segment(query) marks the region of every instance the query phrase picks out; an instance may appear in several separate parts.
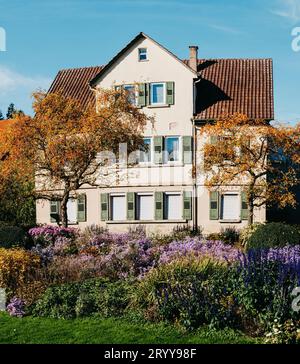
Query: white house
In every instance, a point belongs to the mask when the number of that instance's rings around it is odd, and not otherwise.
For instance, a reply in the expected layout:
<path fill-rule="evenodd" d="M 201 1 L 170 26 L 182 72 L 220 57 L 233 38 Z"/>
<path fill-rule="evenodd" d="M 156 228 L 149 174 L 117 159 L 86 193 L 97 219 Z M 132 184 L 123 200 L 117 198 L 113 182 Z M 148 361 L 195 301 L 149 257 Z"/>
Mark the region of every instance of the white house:
<path fill-rule="evenodd" d="M 68 211 L 70 223 L 81 227 L 92 224 L 107 226 L 113 231 L 125 231 L 130 226 L 140 224 L 145 225 L 148 231 L 167 231 L 178 225 L 201 226 L 206 233 L 219 231 L 221 227 L 234 226 L 240 228 L 246 224 L 246 207 L 239 187 L 228 187 L 228 191 L 221 194 L 211 193 L 205 188 L 203 176 L 194 177 L 193 166 L 197 166 L 203 157 L 199 151 L 202 141 L 199 135 L 199 128 L 208 121 L 218 118 L 221 114 L 239 112 L 247 115 L 251 118 L 273 119 L 273 92 L 272 59 L 218 59 L 210 60 L 198 59 L 198 46 L 189 46 L 189 60 L 182 60 L 144 33 L 140 33 L 105 66 L 101 66 L 63 70 L 59 71 L 48 92 L 61 91 L 67 95 L 79 100 L 83 107 L 96 102 L 98 92 L 101 88 L 124 87 L 129 91 L 132 101 L 146 113 L 154 117 L 155 123 L 147 125 L 144 133 L 145 143 L 149 145 L 148 152 L 136 167 L 122 170 L 124 177 L 106 187 L 88 187 L 80 190 L 81 199 L 69 201 Z M 41 201 L 37 203 L 37 223 L 53 223 L 59 210 L 58 202 Z M 266 217 L 265 208 L 255 211 L 255 221 L 265 221 Z"/>

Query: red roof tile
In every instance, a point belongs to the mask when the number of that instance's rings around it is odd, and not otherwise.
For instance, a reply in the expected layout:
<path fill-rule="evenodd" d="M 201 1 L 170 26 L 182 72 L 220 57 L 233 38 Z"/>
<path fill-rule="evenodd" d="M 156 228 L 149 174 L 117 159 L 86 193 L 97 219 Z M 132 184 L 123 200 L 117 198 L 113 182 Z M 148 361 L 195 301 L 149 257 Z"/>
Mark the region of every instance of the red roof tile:
<path fill-rule="evenodd" d="M 201 81 L 197 83 L 196 114 L 195 118 L 199 120 L 206 120 L 215 119 L 224 114 L 231 114 L 237 112 L 245 114 L 250 118 L 259 118 L 272 120 L 274 116 L 273 91 L 273 72 L 271 59 L 220 59 L 204 60 L 198 60 L 198 71 L 201 76 Z M 48 92 L 56 92 L 60 90 L 66 95 L 74 98 L 80 101 L 85 109 L 90 104 L 95 102 L 94 92 L 90 89 L 89 82 L 100 72 L 104 66 L 69 69 L 59 71 Z M 188 64 L 187 60 L 183 61 Z"/>
<path fill-rule="evenodd" d="M 273 84 L 273 70 L 272 59 L 225 59 L 205 60 L 203 59 L 198 61 L 198 71 L 201 75 L 201 80 L 197 85 L 196 118 L 200 120 L 214 119 L 218 117 L 222 114 L 232 114 L 238 112 L 246 115 L 250 118 L 274 119 Z"/>
<path fill-rule="evenodd" d="M 91 104 L 95 104 L 95 94 L 89 86 L 89 81 L 92 79 L 102 70 L 103 66 L 97 66 L 93 67 L 89 67 L 79 68 L 60 70 L 54 80 L 48 91 L 49 93 L 61 91 L 65 95 L 74 99 L 79 100 L 84 108 Z"/>

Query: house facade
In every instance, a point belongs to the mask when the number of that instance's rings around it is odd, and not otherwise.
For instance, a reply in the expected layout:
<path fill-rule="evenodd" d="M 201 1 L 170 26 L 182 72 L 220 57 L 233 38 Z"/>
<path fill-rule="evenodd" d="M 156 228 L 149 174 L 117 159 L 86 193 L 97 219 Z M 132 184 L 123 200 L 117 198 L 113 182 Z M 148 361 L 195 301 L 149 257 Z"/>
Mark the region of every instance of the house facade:
<path fill-rule="evenodd" d="M 147 151 L 142 153 L 138 164 L 129 168 L 121 168 L 117 178 L 112 179 L 109 184 L 103 185 L 99 182 L 99 188 L 86 186 L 78 191 L 79 198 L 70 200 L 68 204 L 69 223 L 82 227 L 93 224 L 102 225 L 114 231 L 125 231 L 131 226 L 144 225 L 147 231 L 166 232 L 179 225 L 189 225 L 193 227 L 202 227 L 205 233 L 217 232 L 222 228 L 233 226 L 239 229 L 247 223 L 247 209 L 240 186 L 230 186 L 221 193 L 208 191 L 204 184 L 204 176 L 196 171 L 203 161 L 201 150 L 204 141 L 200 135 L 200 129 L 206 122 L 217 118 L 223 114 L 238 112 L 246 114 L 251 118 L 273 119 L 273 96 L 272 63 L 271 59 L 230 59 L 208 60 L 198 59 L 198 46 L 189 46 L 189 60 L 182 60 L 144 33 L 140 33 L 106 65 L 102 66 L 63 70 L 58 73 L 48 92 L 61 91 L 65 94 L 79 100 L 84 108 L 91 103 L 97 106 L 97 97 L 101 89 L 117 88 L 121 87 L 127 90 L 131 102 L 155 120 L 147 125 L 144 132 L 144 142 L 147 146 Z M 54 223 L 59 210 L 59 202 L 46 200 L 37 202 L 37 223 Z M 263 222 L 266 218 L 265 208 L 255 210 L 255 221 Z"/>

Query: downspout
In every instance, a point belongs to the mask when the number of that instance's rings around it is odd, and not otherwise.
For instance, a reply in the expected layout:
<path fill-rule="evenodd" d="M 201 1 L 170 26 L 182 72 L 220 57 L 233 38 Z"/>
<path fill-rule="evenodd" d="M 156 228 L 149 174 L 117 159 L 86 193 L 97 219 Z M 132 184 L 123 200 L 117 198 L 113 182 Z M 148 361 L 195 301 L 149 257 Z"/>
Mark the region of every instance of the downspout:
<path fill-rule="evenodd" d="M 194 116 L 191 120 L 192 124 L 192 137 L 193 143 L 192 164 L 192 168 L 193 190 L 193 211 L 192 215 L 193 219 L 193 230 L 197 232 L 198 232 L 198 200 L 197 177 L 197 162 L 196 158 L 197 154 L 197 131 L 195 123 L 195 119 Z M 193 114 L 195 117 L 196 113 L 196 107 L 197 91 L 196 84 L 201 81 L 201 76 L 193 82 Z"/>

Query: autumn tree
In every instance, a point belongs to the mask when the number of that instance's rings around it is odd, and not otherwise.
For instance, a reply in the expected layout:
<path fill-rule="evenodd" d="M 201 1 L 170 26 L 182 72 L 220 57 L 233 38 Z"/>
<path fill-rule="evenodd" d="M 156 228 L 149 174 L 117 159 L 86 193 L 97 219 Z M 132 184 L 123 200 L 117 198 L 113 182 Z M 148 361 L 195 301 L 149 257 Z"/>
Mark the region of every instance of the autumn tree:
<path fill-rule="evenodd" d="M 202 150 L 204 154 L 204 165 L 198 170 L 205 173 L 205 184 L 211 190 L 221 190 L 236 185 L 240 186 L 245 195 L 248 211 L 248 223 L 253 224 L 254 209 L 262 206 L 275 204 L 282 208 L 289 205 L 295 207 L 296 199 L 292 187 L 298 185 L 299 149 L 298 128 L 283 126 L 273 126 L 262 120 L 249 120 L 246 116 L 238 114 L 221 117 L 217 122 L 210 123 L 202 127 L 200 132 L 205 141 Z"/>
<path fill-rule="evenodd" d="M 94 106 L 84 111 L 78 102 L 60 93 L 45 94 L 41 92 L 35 93 L 33 105 L 35 116 L 18 115 L 13 127 L 8 130 L 0 146 L 0 154 L 9 153 L 8 157 L 3 160 L 0 166 L 0 173 L 4 176 L 8 176 L 13 171 L 21 179 L 31 181 L 34 173 L 36 182 L 35 197 L 39 199 L 55 200 L 60 201 L 60 221 L 63 226 L 68 226 L 67 203 L 71 196 L 75 196 L 78 189 L 83 186 L 99 186 L 105 178 L 110 155 L 118 155 L 120 143 L 127 143 L 128 153 L 140 148 L 143 143 L 142 134 L 143 129 L 148 119 L 140 110 L 128 102 L 128 96 L 124 91 L 102 90 L 98 99 L 97 113 Z M 109 152 L 106 158 L 98 156 L 102 153 Z"/>

